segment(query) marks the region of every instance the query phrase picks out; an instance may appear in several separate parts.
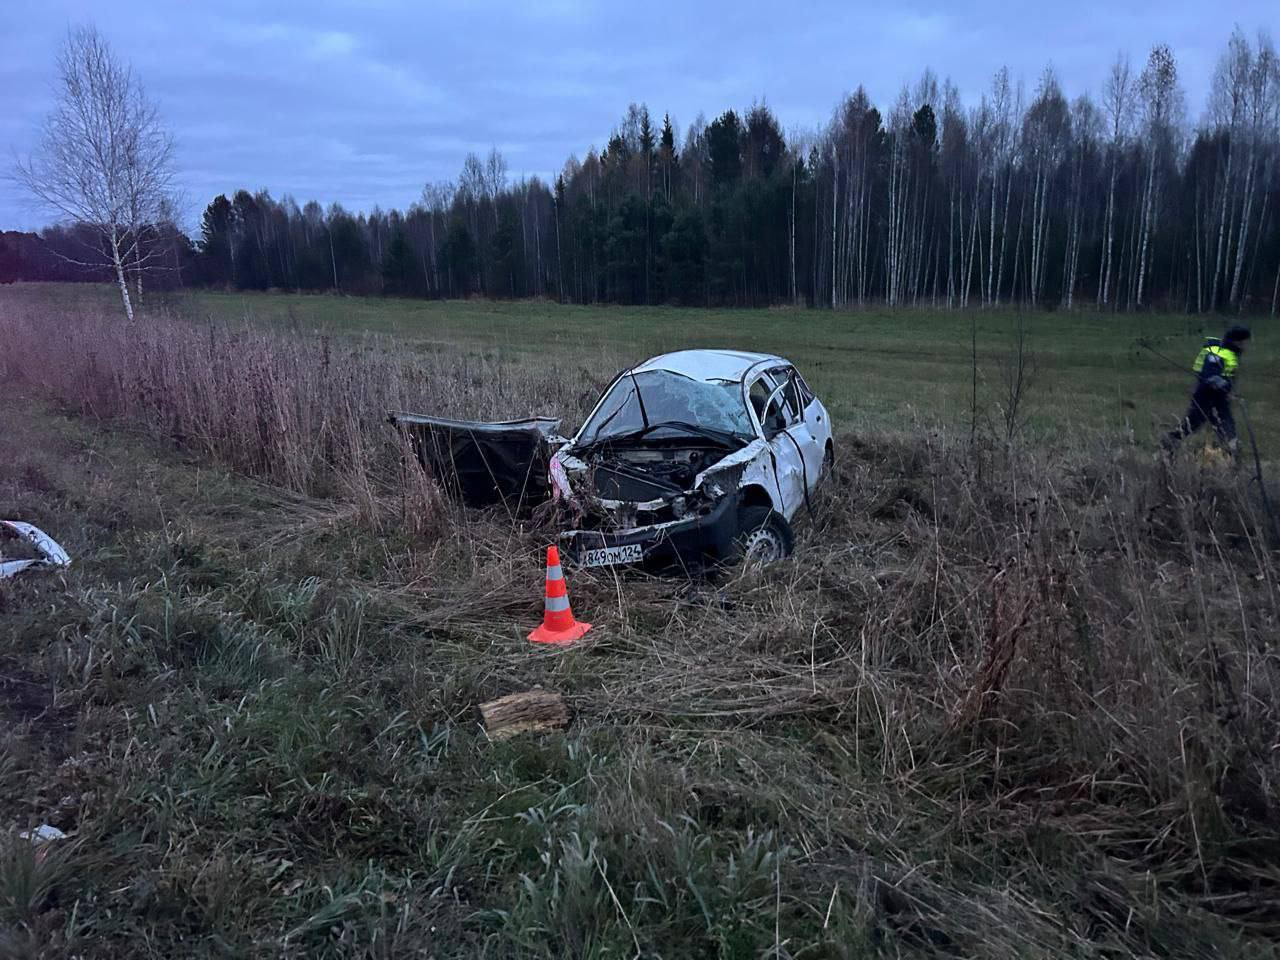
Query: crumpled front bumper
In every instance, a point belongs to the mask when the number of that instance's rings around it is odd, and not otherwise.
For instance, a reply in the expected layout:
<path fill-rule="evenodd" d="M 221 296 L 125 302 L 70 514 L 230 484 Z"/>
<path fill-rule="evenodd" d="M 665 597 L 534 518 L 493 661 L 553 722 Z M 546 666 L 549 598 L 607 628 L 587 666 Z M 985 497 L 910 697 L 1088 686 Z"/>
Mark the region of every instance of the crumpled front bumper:
<path fill-rule="evenodd" d="M 736 493 L 720 498 L 708 513 L 656 525 L 611 531 L 574 530 L 561 533 L 559 539 L 560 554 L 571 564 L 580 565 L 585 551 L 601 548 L 628 546 L 637 543 L 641 548 L 642 558 L 639 564 L 626 564 L 654 571 L 676 567 L 691 571 L 704 569 L 729 557 L 739 530 L 739 498 Z"/>

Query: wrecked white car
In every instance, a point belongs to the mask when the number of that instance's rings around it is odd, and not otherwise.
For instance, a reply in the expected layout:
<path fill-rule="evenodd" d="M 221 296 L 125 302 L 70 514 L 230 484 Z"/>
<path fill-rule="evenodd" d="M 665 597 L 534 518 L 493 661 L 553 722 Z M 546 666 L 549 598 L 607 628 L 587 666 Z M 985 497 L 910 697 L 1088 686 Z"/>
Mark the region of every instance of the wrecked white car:
<path fill-rule="evenodd" d="M 391 419 L 411 433 L 420 461 L 448 488 L 473 505 L 504 503 L 513 511 L 553 499 L 573 526 L 560 535 L 561 554 L 576 565 L 700 569 L 737 560 L 764 564 L 787 555 L 792 547 L 791 521 L 829 471 L 833 455 L 830 416 L 791 363 L 774 355 L 723 350 L 687 350 L 659 356 L 618 374 L 572 439 L 557 435 L 558 421 L 541 418 L 495 424 L 396 413 Z"/>

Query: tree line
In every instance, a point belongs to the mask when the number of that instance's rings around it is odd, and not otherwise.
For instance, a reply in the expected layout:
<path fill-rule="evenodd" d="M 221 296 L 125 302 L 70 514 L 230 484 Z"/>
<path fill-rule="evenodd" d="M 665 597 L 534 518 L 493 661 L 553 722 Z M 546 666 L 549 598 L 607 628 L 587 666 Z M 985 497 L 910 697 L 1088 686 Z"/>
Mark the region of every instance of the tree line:
<path fill-rule="evenodd" d="M 860 87 L 838 104 L 824 130 L 788 136 L 767 104 L 696 120 L 685 130 L 633 103 L 602 149 L 569 159 L 552 183 L 535 177 L 512 180 L 501 152 L 467 156 L 456 181 L 429 184 L 408 209 L 359 213 L 242 190 L 216 198 L 205 208 L 194 244 L 165 227 L 150 234 L 168 240 L 168 258 L 185 284 L 242 289 L 280 289 L 421 297 L 546 297 L 577 303 L 848 307 L 871 302 L 956 307 L 1009 303 L 1111 309 L 1247 310 L 1276 312 L 1280 296 L 1280 62 L 1268 37 L 1249 38 L 1237 28 L 1219 59 L 1199 121 L 1190 122 L 1174 55 L 1158 44 L 1138 68 L 1121 55 L 1112 64 L 1097 93 L 1069 100 L 1051 68 L 1027 91 L 1001 68 L 975 105 L 966 106 L 957 87 L 927 71 L 883 112 Z"/>

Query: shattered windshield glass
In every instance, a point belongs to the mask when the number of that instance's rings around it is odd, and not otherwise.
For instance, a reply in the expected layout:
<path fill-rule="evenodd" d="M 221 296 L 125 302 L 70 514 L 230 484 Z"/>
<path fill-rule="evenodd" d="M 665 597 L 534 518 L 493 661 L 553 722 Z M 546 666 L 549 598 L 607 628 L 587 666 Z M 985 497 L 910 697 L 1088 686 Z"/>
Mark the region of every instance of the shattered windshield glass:
<path fill-rule="evenodd" d="M 754 429 L 743 401 L 741 384 L 736 381 L 700 381 L 671 371 L 651 370 L 621 377 L 614 385 L 581 433 L 581 443 L 592 443 L 667 423 L 692 424 L 714 431 L 749 438 L 754 435 Z"/>

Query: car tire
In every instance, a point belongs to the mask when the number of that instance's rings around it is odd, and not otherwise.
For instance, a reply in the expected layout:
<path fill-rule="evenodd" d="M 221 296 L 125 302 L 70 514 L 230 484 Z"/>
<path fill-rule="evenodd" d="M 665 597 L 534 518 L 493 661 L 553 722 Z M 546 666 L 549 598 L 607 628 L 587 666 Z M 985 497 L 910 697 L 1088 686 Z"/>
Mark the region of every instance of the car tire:
<path fill-rule="evenodd" d="M 734 539 L 730 565 L 747 569 L 762 567 L 785 558 L 793 551 L 793 536 L 791 527 L 783 517 L 771 508 L 762 506 L 751 506 L 742 510 L 739 517 L 739 532 Z"/>

